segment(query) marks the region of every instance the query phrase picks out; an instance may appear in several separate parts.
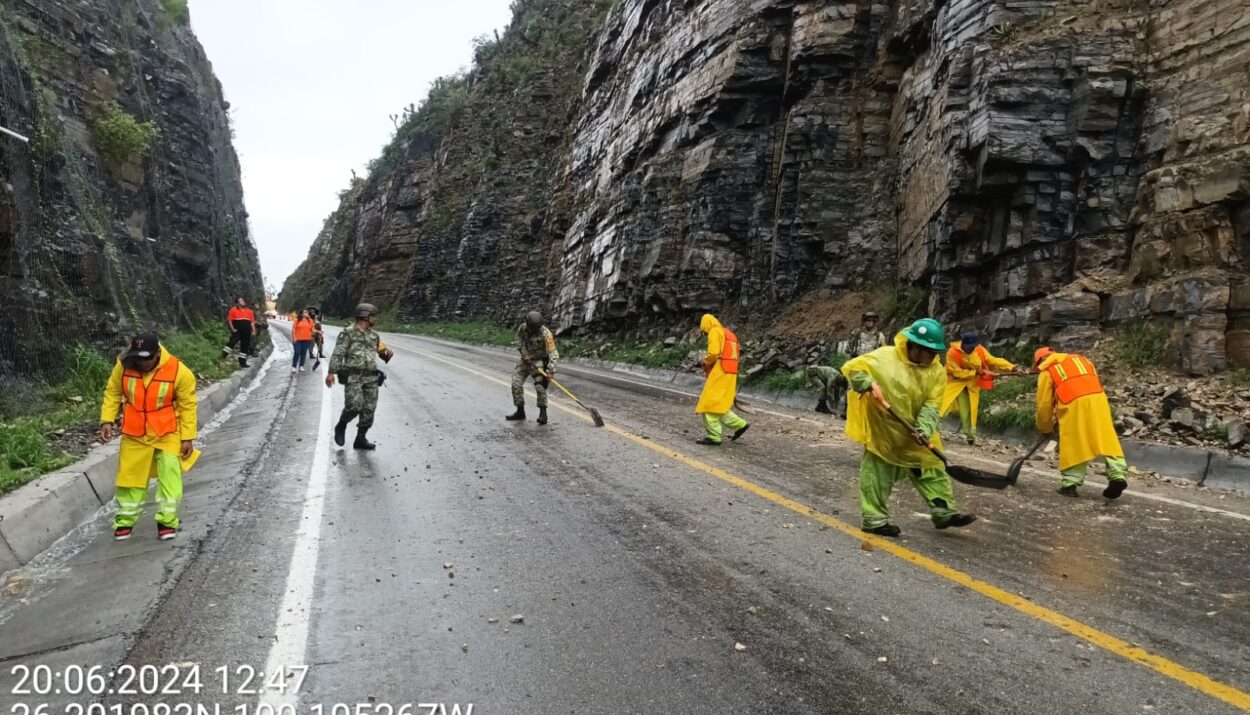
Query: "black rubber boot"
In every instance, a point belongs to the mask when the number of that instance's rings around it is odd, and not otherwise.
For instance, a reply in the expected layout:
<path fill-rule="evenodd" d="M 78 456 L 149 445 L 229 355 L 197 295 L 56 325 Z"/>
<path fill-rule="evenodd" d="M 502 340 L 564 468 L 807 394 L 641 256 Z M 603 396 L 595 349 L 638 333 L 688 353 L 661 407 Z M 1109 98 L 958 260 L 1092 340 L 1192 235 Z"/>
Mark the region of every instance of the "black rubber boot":
<path fill-rule="evenodd" d="M 367 450 L 371 451 L 376 449 L 376 444 L 369 442 L 366 438 L 368 430 L 367 428 L 359 428 L 355 440 L 353 444 L 353 448 L 359 450 Z"/>
<path fill-rule="evenodd" d="M 346 431 L 349 421 L 346 419 L 340 419 L 334 429 L 334 440 L 336 444 L 341 447 L 345 445 Z"/>
<path fill-rule="evenodd" d="M 862 527 L 861 531 L 879 536 L 892 537 L 897 537 L 901 534 L 901 530 L 898 526 L 891 524 L 886 524 L 881 526 L 872 528 Z"/>
<path fill-rule="evenodd" d="M 539 407 L 539 415 L 537 419 L 537 424 L 542 425 L 546 425 L 548 422 L 547 407 Z"/>
<path fill-rule="evenodd" d="M 734 432 L 734 433 L 731 437 L 731 441 L 737 441 L 749 428 L 751 424 L 747 424 L 740 429 Z"/>
<path fill-rule="evenodd" d="M 1064 486 L 1059 489 L 1058 493 L 1064 496 L 1074 498 L 1078 497 L 1077 487 L 1074 485 L 1070 485 L 1068 486 Z"/>
<path fill-rule="evenodd" d="M 1127 480 L 1121 479 L 1110 480 L 1108 485 L 1102 494 L 1104 498 L 1111 499 L 1117 499 L 1127 487 Z"/>
<path fill-rule="evenodd" d="M 710 438 L 705 437 L 701 439 L 696 441 L 695 443 L 700 445 L 709 446 L 721 446 L 721 442 L 711 440 Z"/>
<path fill-rule="evenodd" d="M 823 398 L 819 400 L 817 405 L 815 409 L 816 412 L 824 414 L 833 414 L 833 412 L 830 408 L 827 401 Z"/>
<path fill-rule="evenodd" d="M 969 525 L 977 520 L 977 516 L 970 514 L 956 514 L 947 520 L 934 526 L 938 529 L 961 528 Z"/>
<path fill-rule="evenodd" d="M 526 418 L 526 414 L 524 405 L 518 405 L 516 410 L 513 414 L 506 416 L 505 420 L 512 421 L 524 421 Z"/>

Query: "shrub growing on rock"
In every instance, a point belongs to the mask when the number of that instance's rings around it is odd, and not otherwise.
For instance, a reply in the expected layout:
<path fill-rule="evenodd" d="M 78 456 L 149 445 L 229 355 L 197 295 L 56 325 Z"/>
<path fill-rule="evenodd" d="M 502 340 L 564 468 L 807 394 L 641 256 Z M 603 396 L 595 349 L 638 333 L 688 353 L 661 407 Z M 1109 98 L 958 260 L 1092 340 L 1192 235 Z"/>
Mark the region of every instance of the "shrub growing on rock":
<path fill-rule="evenodd" d="M 140 122 L 114 101 L 103 106 L 101 116 L 95 121 L 94 132 L 96 146 L 102 156 L 114 166 L 119 165 L 136 157 L 140 157 L 146 154 L 159 132 L 156 126 L 151 122 Z"/>

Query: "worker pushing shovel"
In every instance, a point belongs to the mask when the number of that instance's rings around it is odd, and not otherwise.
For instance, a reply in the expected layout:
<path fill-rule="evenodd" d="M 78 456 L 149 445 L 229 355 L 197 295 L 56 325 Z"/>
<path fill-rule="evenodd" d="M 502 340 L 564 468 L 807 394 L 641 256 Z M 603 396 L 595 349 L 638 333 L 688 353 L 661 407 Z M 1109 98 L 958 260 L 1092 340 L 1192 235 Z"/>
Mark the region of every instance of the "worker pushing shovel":
<path fill-rule="evenodd" d="M 937 529 L 965 527 L 977 520 L 975 515 L 959 513 L 952 484 L 940 453 L 939 412 L 946 376 L 937 355 L 946 349 L 944 332 L 938 321 L 925 317 L 895 337 L 895 343 L 848 361 L 841 369 L 857 395 L 848 400 L 847 436 L 865 446 L 860 468 L 860 485 L 863 531 L 881 536 L 898 537 L 902 529 L 889 521 L 888 501 L 895 482 L 908 478 L 928 504 L 933 523 Z"/>

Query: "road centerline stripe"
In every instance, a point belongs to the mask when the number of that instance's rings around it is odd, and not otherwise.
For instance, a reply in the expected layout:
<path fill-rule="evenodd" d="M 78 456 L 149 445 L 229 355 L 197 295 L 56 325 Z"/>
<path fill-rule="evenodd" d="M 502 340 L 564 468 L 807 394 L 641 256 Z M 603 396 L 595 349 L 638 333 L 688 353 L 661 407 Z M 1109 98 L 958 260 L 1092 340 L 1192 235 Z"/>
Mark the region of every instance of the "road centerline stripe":
<path fill-rule="evenodd" d="M 1034 619 L 1055 627 L 1125 659 L 1137 663 L 1201 692 L 1243 710 L 1250 711 L 1250 694 L 1139 647 L 1094 627 L 1005 590 L 892 541 L 860 531 L 858 527 L 714 466 L 610 424 L 603 428 L 623 438 L 820 523 L 997 602 Z M 407 349 L 423 357 L 446 364 L 496 384 L 510 386 L 507 382 L 463 364 L 407 346 Z M 590 418 L 577 409 L 552 402 L 550 406 L 591 423 Z"/>

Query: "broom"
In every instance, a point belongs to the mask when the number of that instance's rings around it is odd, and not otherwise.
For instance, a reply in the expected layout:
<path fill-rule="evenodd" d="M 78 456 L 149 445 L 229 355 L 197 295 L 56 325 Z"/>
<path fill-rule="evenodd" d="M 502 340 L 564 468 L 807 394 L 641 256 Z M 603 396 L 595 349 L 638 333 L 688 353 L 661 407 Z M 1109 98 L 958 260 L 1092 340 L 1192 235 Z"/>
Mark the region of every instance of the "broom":
<path fill-rule="evenodd" d="M 553 384 L 566 394 L 571 399 L 584 409 L 588 411 L 596 427 L 604 427 L 605 423 L 597 409 L 587 406 L 570 391 L 550 376 L 541 367 L 537 370 L 546 380 Z"/>

